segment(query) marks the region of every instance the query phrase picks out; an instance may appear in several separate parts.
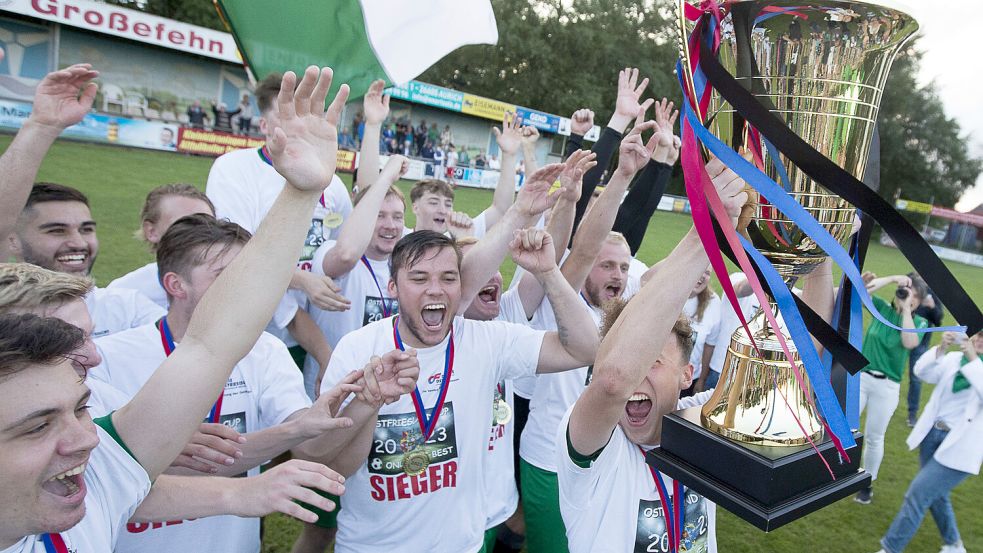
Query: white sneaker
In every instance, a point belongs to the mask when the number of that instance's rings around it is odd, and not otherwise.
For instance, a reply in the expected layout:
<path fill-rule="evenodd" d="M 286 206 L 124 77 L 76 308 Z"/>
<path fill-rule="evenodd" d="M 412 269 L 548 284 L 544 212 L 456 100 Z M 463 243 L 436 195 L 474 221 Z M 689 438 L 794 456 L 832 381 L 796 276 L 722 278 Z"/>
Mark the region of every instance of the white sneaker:
<path fill-rule="evenodd" d="M 966 553 L 966 549 L 961 541 L 955 544 L 949 545 L 943 545 L 941 549 L 940 548 L 940 553 Z"/>

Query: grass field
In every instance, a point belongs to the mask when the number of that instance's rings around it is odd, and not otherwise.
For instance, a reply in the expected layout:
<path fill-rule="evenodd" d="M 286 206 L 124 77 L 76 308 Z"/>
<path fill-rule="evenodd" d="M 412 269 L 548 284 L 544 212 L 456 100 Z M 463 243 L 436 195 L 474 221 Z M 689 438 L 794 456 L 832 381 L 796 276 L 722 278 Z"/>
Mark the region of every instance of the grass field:
<path fill-rule="evenodd" d="M 41 170 L 40 179 L 76 186 L 90 196 L 94 217 L 98 223 L 101 254 L 93 272 L 97 282 L 104 285 L 114 278 L 150 261 L 151 257 L 143 245 L 133 237 L 144 195 L 154 186 L 172 182 L 189 182 L 203 188 L 212 159 L 61 141 L 53 148 Z M 903 442 L 909 431 L 904 422 L 907 379 L 902 385 L 902 398 L 887 435 L 885 458 L 875 490 L 874 503 L 864 507 L 847 499 L 769 534 L 763 533 L 724 511 L 718 511 L 717 534 L 721 553 L 766 552 L 873 552 L 879 549 L 878 541 L 900 506 L 905 489 L 917 470 L 917 454 L 907 451 Z M 953 502 L 965 545 L 969 551 L 983 551 L 983 480 L 971 477 L 953 493 Z M 665 256 L 690 226 L 688 216 L 658 212 L 650 225 L 639 258 L 649 264 Z M 288 552 L 300 524 L 282 517 L 271 517 L 266 526 L 264 553 Z M 911 268 L 896 250 L 872 244 L 866 268 L 880 275 L 907 273 Z M 977 301 L 983 297 L 983 270 L 955 263 L 947 263 L 957 278 Z M 457 189 L 457 209 L 476 215 L 492 200 L 490 191 Z M 941 541 L 933 523 L 927 519 L 908 550 L 915 552 L 938 551 Z M 514 268 L 507 262 L 503 267 L 507 282 Z M 5 149 L 11 137 L 0 135 L 0 149 Z M 927 385 L 922 394 L 923 405 L 931 392 Z M 408 190 L 410 183 L 404 182 L 400 185 Z"/>

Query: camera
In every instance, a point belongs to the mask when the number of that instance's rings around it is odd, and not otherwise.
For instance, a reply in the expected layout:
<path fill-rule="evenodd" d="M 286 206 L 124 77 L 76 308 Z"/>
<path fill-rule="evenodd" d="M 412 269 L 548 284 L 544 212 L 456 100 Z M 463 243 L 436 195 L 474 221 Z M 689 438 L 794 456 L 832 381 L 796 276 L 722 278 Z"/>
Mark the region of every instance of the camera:
<path fill-rule="evenodd" d="M 900 287 L 896 289 L 895 295 L 897 299 L 904 300 L 908 298 L 910 292 L 907 287 Z"/>

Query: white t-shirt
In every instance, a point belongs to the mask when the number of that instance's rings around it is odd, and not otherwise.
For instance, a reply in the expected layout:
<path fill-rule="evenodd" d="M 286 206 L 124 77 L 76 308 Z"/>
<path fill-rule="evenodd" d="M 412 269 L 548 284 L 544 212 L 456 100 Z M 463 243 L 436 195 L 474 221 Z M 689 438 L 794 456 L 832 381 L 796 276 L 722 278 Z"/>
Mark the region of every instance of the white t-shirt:
<path fill-rule="evenodd" d="M 502 426 L 492 421 L 491 432 L 487 450 L 485 474 L 486 492 L 484 497 L 488 513 L 486 527 L 492 528 L 502 523 L 514 513 L 518 506 L 519 494 L 515 483 L 513 442 L 515 426 L 514 418 Z M 526 324 L 525 313 L 518 291 L 508 291 L 500 296 L 500 312 L 496 320 L 522 325 Z M 504 392 L 503 398 L 508 404 L 514 415 L 514 380 L 503 380 L 496 384 L 494 392 L 500 393 Z"/>
<path fill-rule="evenodd" d="M 226 153 L 215 160 L 209 173 L 206 188 L 206 194 L 215 206 L 217 216 L 234 222 L 254 234 L 285 184 L 285 179 L 261 157 L 258 149 L 245 149 Z M 298 265 L 301 269 L 310 270 L 312 257 L 318 246 L 326 240 L 336 239 L 342 222 L 349 216 L 353 208 L 347 189 L 338 176 L 334 175 L 331 182 L 322 195 L 315 209 Z M 278 309 L 280 313 L 289 312 L 291 321 L 298 306 L 305 306 L 306 300 L 301 292 L 292 291 L 287 295 L 294 295 L 294 300 L 284 299 Z M 267 330 L 291 346 L 297 344 L 285 329 L 286 324 L 274 321 Z"/>
<path fill-rule="evenodd" d="M 169 307 L 166 293 L 159 280 L 157 263 L 155 262 L 139 268 L 116 279 L 109 283 L 107 289 L 125 289 L 136 290 L 165 310 Z"/>
<path fill-rule="evenodd" d="M 325 336 L 329 345 L 334 348 L 343 336 L 369 323 L 398 313 L 398 301 L 387 294 L 387 288 L 390 277 L 389 260 L 374 260 L 366 258 L 373 271 L 370 271 L 360 259 L 349 272 L 333 280 L 341 290 L 341 294 L 352 302 L 351 308 L 346 311 L 329 311 L 320 309 L 311 304 L 308 308 L 310 315 Z M 316 251 L 312 260 L 312 273 L 324 276 L 323 261 L 328 252 L 334 247 L 336 241 L 326 241 Z M 305 385 L 313 395 L 316 376 L 320 368 L 314 356 L 308 354 L 304 367 Z"/>
<path fill-rule="evenodd" d="M 474 552 L 481 548 L 488 515 L 484 500 L 486 455 L 492 419 L 493 392 L 497 381 L 535 373 L 544 333 L 519 325 L 496 321 L 471 321 L 456 316 L 453 323 L 455 353 L 453 370 L 445 401 L 427 446 L 431 461 L 424 474 L 409 477 L 401 469 L 404 446 L 421 433 L 411 394 L 381 408 L 368 459 L 347 481 L 338 517 L 336 553 L 356 552 L 424 551 L 453 553 Z M 332 355 L 321 390 L 325 391 L 351 371 L 362 368 L 372 355 L 382 355 L 395 349 L 392 317 L 370 324 L 343 337 Z M 434 409 L 441 383 L 449 336 L 437 346 L 416 350 L 421 368 L 418 385 L 425 409 Z"/>
<path fill-rule="evenodd" d="M 735 310 L 727 298 L 722 298 L 721 303 L 720 330 L 716 346 L 710 361 L 710 368 L 718 373 L 722 372 L 727 351 L 732 336 L 737 329 L 741 327 L 741 322 Z M 759 303 L 755 294 L 744 297 L 738 298 L 738 303 L 745 318 L 749 322 L 754 313 L 758 310 Z"/>
<path fill-rule="evenodd" d="M 702 374 L 702 361 L 704 346 L 717 346 L 720 334 L 721 301 L 715 293 L 711 292 L 711 296 L 701 319 L 697 320 L 696 315 L 698 303 L 698 298 L 694 297 L 687 299 L 682 312 L 689 317 L 695 336 L 695 344 L 691 354 L 690 361 L 694 367 L 693 376 L 694 380 Z M 727 349 L 725 344 L 722 349 Z"/>
<path fill-rule="evenodd" d="M 554 447 L 556 431 L 565 412 L 576 402 L 589 382 L 591 367 L 582 367 L 574 370 L 557 373 L 537 375 L 534 395 L 530 401 L 530 412 L 520 440 L 520 457 L 527 462 L 543 470 L 556 472 Z M 530 322 L 531 327 L 546 330 L 555 330 L 557 326 L 554 312 L 548 300 L 545 298 Z M 603 312 L 599 309 L 589 305 L 585 299 L 582 304 L 590 313 L 599 331 L 603 323 Z M 626 300 L 639 291 L 638 282 L 629 276 L 622 298 Z"/>
<path fill-rule="evenodd" d="M 87 405 L 90 415 L 94 418 L 105 416 L 122 407 L 129 401 L 130 397 L 104 381 L 94 378 L 88 378 L 84 381 L 91 393 Z"/>
<path fill-rule="evenodd" d="M 165 314 L 165 310 L 135 290 L 119 288 L 113 289 L 95 287 L 84 299 L 95 327 L 92 336 L 97 338 L 156 321 Z"/>
<path fill-rule="evenodd" d="M 126 523 L 150 491 L 151 483 L 145 469 L 108 433 L 96 423 L 99 445 L 92 451 L 84 473 L 84 479 L 87 489 L 84 518 L 75 526 L 59 534 L 70 552 L 85 553 L 108 552 L 113 551 Z M 46 548 L 38 534 L 25 537 L 0 553 L 46 553 Z"/>
<path fill-rule="evenodd" d="M 628 272 L 630 278 L 640 281 L 644 273 L 648 271 L 649 267 L 643 262 L 634 257 L 632 257 L 630 261 Z"/>
<path fill-rule="evenodd" d="M 654 477 L 648 466 L 640 449 L 626 437 L 620 426 L 616 427 L 608 443 L 589 468 L 579 467 L 570 457 L 566 434 L 572 407 L 562 419 L 556 438 L 556 445 L 560 507 L 571 553 L 581 553 L 669 551 L 665 517 Z M 685 512 L 680 550 L 716 553 L 715 519 L 716 509 L 714 504 L 693 491 L 685 489 Z M 673 496 L 673 480 L 666 475 L 662 475 L 669 497 Z"/>
<path fill-rule="evenodd" d="M 245 434 L 278 425 L 291 415 L 310 406 L 311 402 L 303 388 L 302 379 L 284 344 L 265 332 L 246 356 L 233 369 L 224 389 L 219 421 Z M 117 553 L 145 551 L 185 553 L 192 551 L 210 551 L 232 553 L 256 552 L 260 550 L 259 519 L 230 516 L 219 516 L 192 520 L 149 523 L 128 523 L 116 548 Z M 104 362 L 90 371 L 90 377 L 110 383 L 132 399 L 166 357 L 162 345 L 159 331 L 153 323 L 97 340 L 97 344 Z M 247 473 L 250 477 L 259 474 L 259 468 L 254 468 Z"/>

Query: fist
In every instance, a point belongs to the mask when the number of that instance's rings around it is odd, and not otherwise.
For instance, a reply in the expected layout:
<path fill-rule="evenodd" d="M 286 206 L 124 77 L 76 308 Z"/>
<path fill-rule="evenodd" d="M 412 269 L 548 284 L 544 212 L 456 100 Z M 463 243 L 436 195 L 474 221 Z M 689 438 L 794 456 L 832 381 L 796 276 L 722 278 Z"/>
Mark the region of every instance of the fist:
<path fill-rule="evenodd" d="M 513 239 L 509 244 L 510 252 L 515 263 L 527 271 L 535 275 L 541 274 L 556 268 L 555 253 L 550 235 L 543 229 L 530 228 L 515 231 Z"/>

